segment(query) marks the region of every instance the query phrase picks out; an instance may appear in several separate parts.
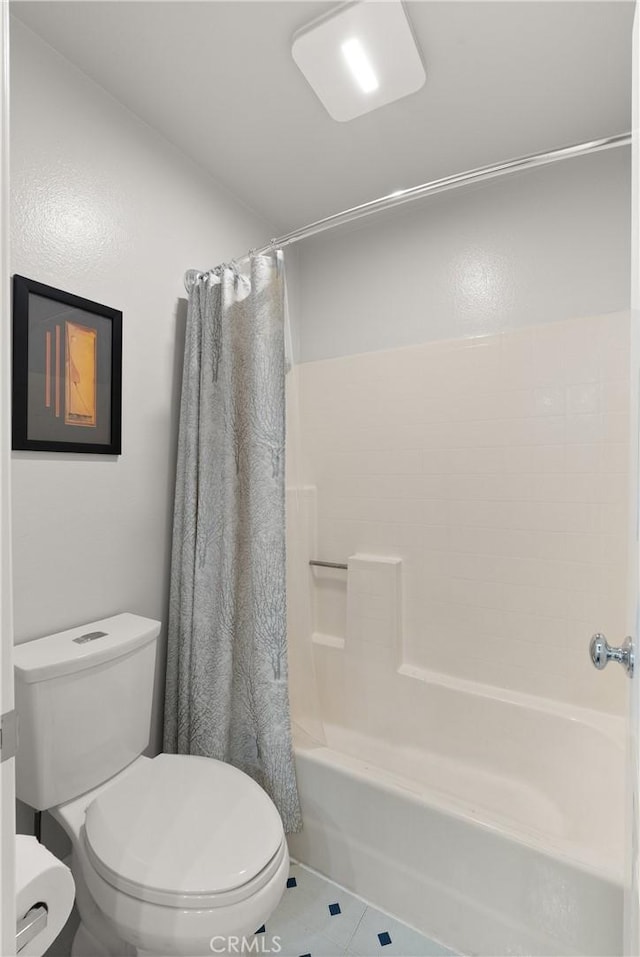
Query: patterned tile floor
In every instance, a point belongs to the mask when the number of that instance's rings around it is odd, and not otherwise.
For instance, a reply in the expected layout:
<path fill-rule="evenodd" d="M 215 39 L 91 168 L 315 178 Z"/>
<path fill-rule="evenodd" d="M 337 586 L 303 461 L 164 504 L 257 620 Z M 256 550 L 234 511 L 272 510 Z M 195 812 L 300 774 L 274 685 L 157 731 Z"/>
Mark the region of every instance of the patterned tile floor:
<path fill-rule="evenodd" d="M 287 887 L 280 904 L 270 920 L 255 936 L 262 939 L 261 953 L 273 952 L 272 939 L 278 936 L 281 947 L 280 957 L 372 957 L 451 957 L 453 952 L 429 939 L 397 920 L 376 909 L 329 880 L 301 865 L 293 862 Z"/>
<path fill-rule="evenodd" d="M 454 957 L 453 952 L 429 939 L 351 894 L 329 880 L 301 865 L 292 862 L 288 884 L 280 905 L 266 925 L 252 938 L 248 938 L 243 949 L 235 946 L 233 950 L 217 949 L 214 953 L 219 955 L 232 954 L 236 957 L 310 957 L 417 957 Z M 72 916 L 64 929 L 47 953 L 46 957 L 69 957 L 72 938 L 79 924 L 75 907 Z M 278 937 L 280 950 L 273 945 Z"/>

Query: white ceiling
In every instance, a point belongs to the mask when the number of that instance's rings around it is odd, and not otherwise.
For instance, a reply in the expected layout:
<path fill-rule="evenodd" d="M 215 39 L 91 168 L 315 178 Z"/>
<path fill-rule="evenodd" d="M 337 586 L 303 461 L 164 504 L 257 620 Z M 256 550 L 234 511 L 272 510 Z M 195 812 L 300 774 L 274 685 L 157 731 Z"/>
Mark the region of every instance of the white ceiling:
<path fill-rule="evenodd" d="M 282 231 L 398 189 L 477 166 L 629 130 L 631 103 L 631 2 L 454 2 L 425 0 L 405 4 L 426 66 L 427 82 L 418 93 L 347 123 L 337 123 L 327 114 L 293 62 L 289 48 L 296 30 L 335 4 L 296 0 L 194 2 L 190 0 L 87 2 L 13 0 L 12 12 L 117 98 L 211 172 L 217 180 Z"/>

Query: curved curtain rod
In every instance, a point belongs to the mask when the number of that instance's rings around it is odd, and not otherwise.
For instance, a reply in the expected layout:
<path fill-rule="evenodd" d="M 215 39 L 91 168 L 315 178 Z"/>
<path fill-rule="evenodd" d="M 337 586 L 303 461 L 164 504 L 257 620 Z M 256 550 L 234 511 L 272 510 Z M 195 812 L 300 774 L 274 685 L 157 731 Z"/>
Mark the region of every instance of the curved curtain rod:
<path fill-rule="evenodd" d="M 632 143 L 632 134 L 628 132 L 605 138 L 585 142 L 554 150 L 527 155 L 498 164 L 477 168 L 395 192 L 318 220 L 271 240 L 267 245 L 251 251 L 248 255 L 258 255 L 293 244 L 301 240 L 367 216 L 451 189 L 482 182 L 499 176 L 527 170 L 564 160 L 628 145 Z M 192 268 L 185 273 L 184 282 L 188 293 L 200 272 Z"/>

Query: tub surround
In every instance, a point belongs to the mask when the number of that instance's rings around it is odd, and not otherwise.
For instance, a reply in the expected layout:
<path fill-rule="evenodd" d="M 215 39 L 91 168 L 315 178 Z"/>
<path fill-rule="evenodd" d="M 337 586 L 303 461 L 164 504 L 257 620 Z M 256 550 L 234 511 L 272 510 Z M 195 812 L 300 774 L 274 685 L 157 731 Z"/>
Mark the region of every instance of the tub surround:
<path fill-rule="evenodd" d="M 291 455 L 289 509 L 290 632 L 294 715 L 298 723 L 297 772 L 306 827 L 290 841 L 292 855 L 461 953 L 621 954 L 626 680 L 621 668 L 597 674 L 588 657 L 589 638 L 596 629 L 615 637 L 626 633 L 629 418 L 629 312 L 562 320 L 473 339 L 449 340 L 303 363 L 290 384 Z M 374 579 L 360 576 L 394 556 L 398 616 Z M 310 557 L 348 563 L 349 571 L 307 567 Z M 387 630 L 375 631 L 386 614 Z"/>
<path fill-rule="evenodd" d="M 397 667 L 444 674 L 579 707 L 623 714 L 626 700 L 625 676 L 620 669 L 600 675 L 592 668 L 587 655 L 589 637 L 597 630 L 616 638 L 625 634 L 627 559 L 629 313 L 566 320 L 477 339 L 453 340 L 307 363 L 298 368 L 299 418 L 303 464 L 297 469 L 303 485 L 317 491 L 300 496 L 300 509 L 316 510 L 299 521 L 307 530 L 307 556 L 339 561 L 363 553 L 381 559 L 391 555 L 402 561 L 402 628 L 394 651 L 347 640 L 356 600 L 348 594 L 348 574 L 317 568 L 305 579 L 315 610 L 312 631 L 346 640 L 344 666 L 372 670 L 378 658 L 378 681 Z M 358 615 L 374 615 L 374 595 L 358 599 Z M 319 646 L 317 667 L 327 669 L 330 650 Z"/>

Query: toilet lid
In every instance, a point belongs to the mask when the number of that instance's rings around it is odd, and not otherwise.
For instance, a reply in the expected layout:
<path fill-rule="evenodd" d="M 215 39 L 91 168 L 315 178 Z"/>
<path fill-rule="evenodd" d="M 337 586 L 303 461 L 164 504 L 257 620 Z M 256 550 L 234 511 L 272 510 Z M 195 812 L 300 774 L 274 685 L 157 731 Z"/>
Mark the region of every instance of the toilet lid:
<path fill-rule="evenodd" d="M 141 899 L 179 906 L 216 906 L 210 899 L 242 888 L 266 870 L 265 880 L 276 863 L 284 840 L 282 823 L 277 810 L 267 794 L 252 779 L 231 765 L 205 757 L 163 754 L 143 763 L 109 787 L 88 806 L 85 821 L 85 839 L 91 861 L 102 877 L 115 886 Z"/>

